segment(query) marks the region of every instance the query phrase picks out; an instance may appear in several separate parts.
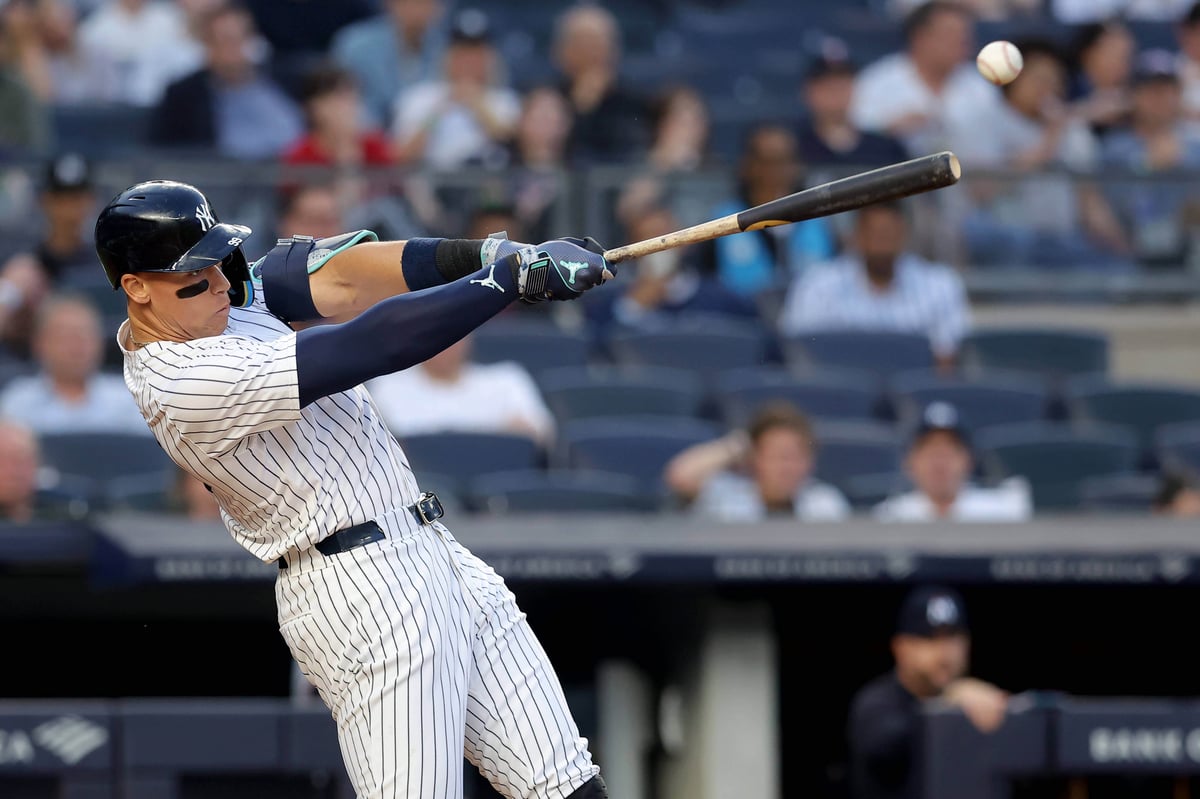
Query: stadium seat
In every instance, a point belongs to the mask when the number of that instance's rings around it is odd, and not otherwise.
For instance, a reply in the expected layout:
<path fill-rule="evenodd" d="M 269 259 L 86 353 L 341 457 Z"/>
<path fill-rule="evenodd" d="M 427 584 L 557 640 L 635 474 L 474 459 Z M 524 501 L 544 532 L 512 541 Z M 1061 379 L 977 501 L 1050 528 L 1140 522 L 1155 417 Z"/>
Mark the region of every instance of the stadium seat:
<path fill-rule="evenodd" d="M 469 491 L 472 505 L 477 509 L 494 514 L 511 513 L 650 512 L 656 508 L 656 500 L 642 489 L 638 480 L 628 475 L 586 470 L 544 472 L 539 470 L 524 470 L 487 475 L 472 482 Z"/>
<path fill-rule="evenodd" d="M 535 376 L 549 369 L 586 365 L 591 347 L 588 338 L 580 333 L 563 330 L 548 322 L 522 319 L 498 319 L 482 326 L 472 337 L 472 360 L 481 363 L 494 363 L 504 361 L 517 361 Z"/>
<path fill-rule="evenodd" d="M 899 473 L 902 454 L 900 437 L 891 428 L 880 423 L 862 422 L 821 422 L 817 423 L 815 433 L 817 444 L 815 474 L 817 478 L 843 488 L 852 479 L 870 475 Z"/>
<path fill-rule="evenodd" d="M 1084 510 L 1092 512 L 1125 512 L 1144 515 L 1149 511 L 1160 488 L 1160 478 L 1152 474 L 1133 473 L 1102 476 L 1083 479 L 1080 484 L 1080 493 L 1081 505 Z"/>
<path fill-rule="evenodd" d="M 52 106 L 51 111 L 57 149 L 63 152 L 78 152 L 86 157 L 99 159 L 116 155 L 131 155 L 143 148 L 147 140 L 149 124 L 153 109 L 122 105 L 73 104 Z"/>
<path fill-rule="evenodd" d="M 660 488 L 664 468 L 672 457 L 689 446 L 716 438 L 725 431 L 719 426 L 699 420 L 684 418 L 625 417 L 578 420 L 565 425 L 560 434 L 561 446 L 560 461 L 569 468 L 606 471 L 630 476 L 636 479 L 649 491 L 656 491 Z"/>
<path fill-rule="evenodd" d="M 443 475 L 461 486 L 484 474 L 521 469 L 532 469 L 540 464 L 540 452 L 535 442 L 527 436 L 468 432 L 438 432 L 404 437 L 400 442 L 420 483 L 425 488 L 425 475 Z"/>
<path fill-rule="evenodd" d="M 664 368 L 649 370 L 623 370 L 592 368 L 567 367 L 541 373 L 538 382 L 547 403 L 560 425 L 571 420 L 606 416 L 654 415 L 675 416 L 693 416 L 698 413 L 703 397 L 700 381 L 691 372 Z"/>
<path fill-rule="evenodd" d="M 772 401 L 790 402 L 812 418 L 871 420 L 876 413 L 879 394 L 875 381 L 856 373 L 822 372 L 804 376 L 796 376 L 782 369 L 765 367 L 733 370 L 719 376 L 715 390 L 716 399 L 724 419 L 730 426 L 743 427 L 759 408 Z"/>
<path fill-rule="evenodd" d="M 686 319 L 666 330 L 658 331 L 622 330 L 614 333 L 609 342 L 613 358 L 619 365 L 629 367 L 666 367 L 689 370 L 704 379 L 711 379 L 721 372 L 729 369 L 759 365 L 767 361 L 768 339 L 765 330 L 756 323 L 716 317 Z"/>
<path fill-rule="evenodd" d="M 35 369 L 32 364 L 27 362 L 0 356 L 0 390 L 3 390 L 5 386 L 15 378 L 28 376 L 35 373 Z"/>
<path fill-rule="evenodd" d="M 166 513 L 172 511 L 172 477 L 169 473 L 146 478 L 138 476 L 117 478 L 108 482 L 103 490 L 107 506 L 113 509 L 149 513 Z"/>
<path fill-rule="evenodd" d="M 1026 424 L 998 426 L 980 431 L 975 442 L 985 474 L 995 480 L 1016 474 L 1025 477 L 1031 486 L 1035 508 L 1039 510 L 1079 508 L 1081 484 L 1086 478 L 1135 472 L 1140 449 L 1135 434 L 1122 428 L 1100 425 L 1068 425 L 1044 422 Z"/>
<path fill-rule="evenodd" d="M 911 481 L 901 472 L 888 472 L 880 474 L 868 474 L 846 479 L 841 486 L 841 490 L 853 507 L 862 510 L 869 510 L 890 497 L 912 489 Z"/>
<path fill-rule="evenodd" d="M 1082 378 L 1068 384 L 1064 390 L 1072 418 L 1124 426 L 1133 430 L 1144 447 L 1153 447 L 1157 430 L 1164 425 L 1179 423 L 1200 423 L 1200 392 L 1177 386 L 1141 384 L 1113 384 L 1104 379 Z"/>
<path fill-rule="evenodd" d="M 932 371 L 909 372 L 895 376 L 890 384 L 899 418 L 906 424 L 916 420 L 925 406 L 938 401 L 950 403 L 958 410 L 962 422 L 969 430 L 977 430 L 988 426 L 1029 422 L 1045 419 L 1049 405 L 1049 397 L 1043 381 L 1022 373 L 988 373 L 972 378 L 948 377 Z"/>
<path fill-rule="evenodd" d="M 961 353 L 962 366 L 967 370 L 1011 370 L 1029 372 L 1056 379 L 1075 376 L 1107 373 L 1109 366 L 1109 343 L 1104 335 L 1096 332 L 1038 329 L 995 329 L 972 332 L 964 341 Z"/>
<path fill-rule="evenodd" d="M 165 487 L 176 468 L 154 438 L 147 435 L 120 433 L 62 433 L 41 435 L 39 439 L 44 463 L 69 479 L 92 480 L 98 495 L 92 498 L 99 502 L 105 501 L 109 484 L 120 478 L 142 480 L 145 484 Z"/>
<path fill-rule="evenodd" d="M 860 370 L 885 378 L 906 371 L 931 369 L 935 364 L 927 336 L 917 334 L 864 331 L 814 331 L 786 339 L 783 346 L 787 362 L 793 369 L 810 370 L 815 367 L 829 367 Z"/>
<path fill-rule="evenodd" d="M 1156 436 L 1157 453 L 1160 464 L 1167 469 L 1179 471 L 1188 471 L 1200 475 L 1200 421 L 1191 423 L 1177 423 L 1163 426 L 1158 429 Z"/>

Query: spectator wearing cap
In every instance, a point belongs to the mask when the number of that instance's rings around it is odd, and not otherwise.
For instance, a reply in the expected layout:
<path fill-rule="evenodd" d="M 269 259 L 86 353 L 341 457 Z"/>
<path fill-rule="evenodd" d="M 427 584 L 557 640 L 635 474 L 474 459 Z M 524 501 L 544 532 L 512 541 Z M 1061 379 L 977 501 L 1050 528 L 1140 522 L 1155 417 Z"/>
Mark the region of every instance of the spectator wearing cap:
<path fill-rule="evenodd" d="M 437 79 L 442 66 L 447 37 L 447 22 L 444 3 L 439 0 L 382 0 L 383 14 L 351 24 L 337 33 L 332 42 L 331 53 L 337 61 L 356 75 L 368 109 L 375 123 L 384 128 L 388 127 L 396 98 L 407 88 L 419 83 Z"/>
<path fill-rule="evenodd" d="M 819 55 L 810 65 L 805 75 L 802 91 L 803 101 L 807 114 L 799 129 L 798 140 L 802 161 L 814 167 L 874 167 L 902 161 L 908 156 L 899 141 L 888 135 L 861 130 L 851 119 L 850 113 L 857 68 L 847 57 L 837 53 Z"/>
<path fill-rule="evenodd" d="M 994 90 L 967 61 L 972 54 L 972 16 L 965 6 L 945 0 L 931 0 L 913 11 L 905 20 L 904 29 L 907 46 L 905 51 L 890 55 L 866 67 L 857 77 L 850 112 L 851 120 L 861 129 L 895 136 L 903 142 L 908 152 L 920 154 L 946 149 L 948 124 L 953 117 L 971 118 L 978 107 L 994 101 Z"/>
<path fill-rule="evenodd" d="M 438 169 L 452 169 L 470 163 L 500 163 L 507 159 L 505 146 L 511 138 L 521 111 L 520 97 L 509 87 L 493 85 L 497 56 L 492 45 L 490 24 L 486 15 L 477 9 L 465 9 L 454 16 L 441 77 L 407 88 L 396 100 L 393 133 L 401 160 L 408 162 L 421 162 Z"/>
<path fill-rule="evenodd" d="M 67 153 L 48 162 L 42 181 L 39 203 L 43 218 L 43 234 L 32 250 L 14 255 L 0 268 L 0 342 L 9 353 L 23 359 L 29 358 L 33 323 L 40 303 L 51 288 L 100 286 L 104 285 L 97 269 L 94 245 L 89 234 L 90 223 L 94 218 L 96 200 L 90 166 L 79 154 Z"/>
<path fill-rule="evenodd" d="M 34 330 L 33 351 L 39 370 L 32 376 L 14 378 L 0 394 L 0 414 L 21 422 L 39 434 L 83 432 L 115 432 L 149 435 L 149 430 L 120 375 L 99 373 L 104 339 L 99 314 L 86 299 L 68 294 L 49 297 L 39 309 Z"/>
<path fill-rule="evenodd" d="M 643 100 L 619 83 L 620 37 L 617 19 L 610 11 L 597 4 L 579 4 L 563 12 L 556 22 L 552 48 L 554 60 L 562 77 L 562 90 L 571 110 L 573 119 L 568 147 L 569 159 L 575 164 L 626 162 L 642 155 L 652 136 L 647 123 L 650 117 Z"/>
<path fill-rule="evenodd" d="M 1001 181 L 979 180 L 965 187 L 972 202 L 962 228 L 970 262 L 976 266 L 1123 271 L 1130 267 L 1127 237 L 1099 189 L 1067 173 L 1092 174 L 1099 160 L 1098 144 L 1085 119 L 1074 115 L 1065 104 L 1067 75 L 1065 62 L 1056 44 L 1043 40 L 1026 40 L 1016 43 L 1024 57 L 1024 68 L 1016 79 L 1002 88 L 1002 102 L 980 110 L 972 119 L 962 119 L 951 128 L 952 147 L 966 166 L 1011 173 L 1011 178 Z"/>
<path fill-rule="evenodd" d="M 1189 240 L 1189 229 L 1200 225 L 1200 203 L 1196 202 L 1193 181 L 1172 179 L 1172 171 L 1193 172 L 1200 167 L 1200 131 L 1187 125 L 1183 116 L 1182 93 L 1175 56 L 1167 51 L 1148 51 L 1139 57 L 1133 78 L 1132 113 L 1128 127 L 1111 132 L 1103 141 L 1102 160 L 1117 173 L 1132 172 L 1142 175 L 1163 175 L 1166 179 L 1153 182 L 1114 180 L 1107 184 L 1109 200 L 1131 239 L 1134 251 L 1142 263 L 1160 266 L 1180 266 L 1185 259 Z"/>
<path fill-rule="evenodd" d="M 1200 0 L 1190 6 L 1179 22 L 1176 34 L 1180 52 L 1180 77 L 1183 95 L 1183 104 L 1185 116 L 1194 129 L 1200 129 Z"/>
<path fill-rule="evenodd" d="M 957 351 L 970 326 L 970 312 L 963 282 L 955 270 L 907 251 L 908 224 L 902 207 L 896 204 L 879 204 L 860 209 L 855 218 L 850 251 L 835 260 L 815 267 L 792 283 L 779 319 L 780 331 L 789 336 L 817 330 L 867 330 L 926 334 L 939 367 L 947 371 L 954 366 Z"/>
<path fill-rule="evenodd" d="M 807 522 L 838 521 L 850 516 L 850 505 L 837 489 L 814 479 L 813 472 L 817 448 L 810 422 L 798 409 L 786 403 L 767 405 L 755 415 L 745 431 L 738 430 L 713 441 L 695 445 L 681 452 L 667 464 L 665 481 L 680 498 L 692 501 L 693 512 L 705 518 L 743 522 L 774 518 L 792 518 Z"/>
<path fill-rule="evenodd" d="M 996 488 L 975 487 L 969 483 L 974 466 L 969 435 L 953 405 L 938 401 L 926 407 L 911 442 L 904 464 L 905 472 L 915 487 L 913 491 L 887 499 L 875 508 L 874 516 L 882 522 L 927 522 L 940 520 L 974 522 L 1015 522 L 1028 520 L 1032 514 L 1032 505 L 1027 483 L 1021 477 L 1010 478 Z"/>
<path fill-rule="evenodd" d="M 169 86 L 154 113 L 150 128 L 150 140 L 159 146 L 208 150 L 213 149 L 222 156 L 247 160 L 276 158 L 304 132 L 300 111 L 278 84 L 259 69 L 252 57 L 255 35 L 252 16 L 238 5 L 221 5 L 207 14 L 201 24 L 206 58 L 204 67 Z"/>
<path fill-rule="evenodd" d="M 992 732 L 1003 723 L 1008 701 L 1007 694 L 993 685 L 968 676 L 970 640 L 965 606 L 960 595 L 952 589 L 925 585 L 910 592 L 901 605 L 891 646 L 895 669 L 869 682 L 855 695 L 850 708 L 848 730 L 850 757 L 851 798 L 855 799 L 917 799 L 922 795 L 919 768 L 921 762 L 920 711 L 922 703 L 935 699 L 959 708 L 980 731 Z"/>

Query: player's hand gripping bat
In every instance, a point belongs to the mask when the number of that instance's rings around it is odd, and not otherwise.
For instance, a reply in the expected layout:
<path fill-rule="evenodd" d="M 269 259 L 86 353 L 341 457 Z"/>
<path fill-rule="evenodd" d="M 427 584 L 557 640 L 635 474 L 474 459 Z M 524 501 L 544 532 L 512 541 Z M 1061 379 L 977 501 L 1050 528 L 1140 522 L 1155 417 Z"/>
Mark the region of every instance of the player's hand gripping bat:
<path fill-rule="evenodd" d="M 614 263 L 680 246 L 709 240 L 736 233 L 826 216 L 953 185 L 962 174 L 957 156 L 947 151 L 887 166 L 823 184 L 723 217 L 660 236 L 604 251 L 604 259 Z"/>

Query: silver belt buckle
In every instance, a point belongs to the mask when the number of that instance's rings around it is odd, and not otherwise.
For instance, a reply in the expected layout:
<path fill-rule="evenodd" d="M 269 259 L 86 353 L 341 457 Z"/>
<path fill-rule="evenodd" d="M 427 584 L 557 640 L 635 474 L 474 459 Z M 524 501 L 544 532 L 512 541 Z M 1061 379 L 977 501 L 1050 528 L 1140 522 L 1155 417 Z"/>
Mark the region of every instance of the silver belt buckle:
<path fill-rule="evenodd" d="M 423 492 L 413 507 L 423 523 L 427 525 L 431 524 L 444 516 L 444 509 L 438 497 L 433 492 Z"/>

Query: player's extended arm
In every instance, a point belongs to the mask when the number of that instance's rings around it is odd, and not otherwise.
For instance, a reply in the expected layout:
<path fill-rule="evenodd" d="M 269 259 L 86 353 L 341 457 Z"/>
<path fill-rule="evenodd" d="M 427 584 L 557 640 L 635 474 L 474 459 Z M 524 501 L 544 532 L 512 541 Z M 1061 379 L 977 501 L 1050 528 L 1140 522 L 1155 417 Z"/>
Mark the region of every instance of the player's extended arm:
<path fill-rule="evenodd" d="M 570 299 L 605 281 L 612 268 L 600 254 L 567 241 L 559 240 L 526 247 L 456 281 L 382 300 L 347 323 L 303 329 L 296 336 L 296 356 L 300 403 L 302 407 L 319 398 L 348 389 L 374 377 L 408 368 L 424 361 L 458 341 L 515 300 Z"/>
<path fill-rule="evenodd" d="M 406 241 L 378 241 L 373 233 L 363 230 L 316 241 L 303 235 L 283 240 L 253 268 L 262 282 L 267 308 L 298 331 L 315 325 L 348 322 L 378 302 L 400 294 L 451 283 L 529 245 L 502 239 L 410 239 Z M 587 248 L 591 252 L 603 252 L 595 241 L 571 239 L 569 243 Z M 535 296 L 523 294 L 523 299 L 570 299 L 570 296 Z M 564 289 L 575 288 L 575 281 L 571 279 Z M 564 255 L 563 264 L 576 263 Z M 538 246 L 540 252 L 553 242 Z"/>

